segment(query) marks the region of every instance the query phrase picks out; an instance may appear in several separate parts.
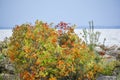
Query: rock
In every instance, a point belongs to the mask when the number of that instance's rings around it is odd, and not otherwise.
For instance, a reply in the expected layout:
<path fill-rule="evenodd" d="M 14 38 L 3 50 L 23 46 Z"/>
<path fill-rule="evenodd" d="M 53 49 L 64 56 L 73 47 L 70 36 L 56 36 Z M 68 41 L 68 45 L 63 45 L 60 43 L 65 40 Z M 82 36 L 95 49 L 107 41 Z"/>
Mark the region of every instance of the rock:
<path fill-rule="evenodd" d="M 102 76 L 100 77 L 99 77 L 95 80 L 116 80 L 117 79 L 116 76 Z"/>
<path fill-rule="evenodd" d="M 110 50 L 114 50 L 118 48 L 118 46 L 116 45 L 111 46 L 107 47 L 109 51 Z"/>
<path fill-rule="evenodd" d="M 114 67 L 116 68 L 113 70 L 113 74 L 114 76 L 118 76 L 120 73 L 120 66 L 119 65 Z"/>
<path fill-rule="evenodd" d="M 102 57 L 104 58 L 108 58 L 108 59 L 113 57 L 107 54 L 106 54 Z"/>
<path fill-rule="evenodd" d="M 120 61 L 120 54 L 118 54 L 119 55 L 115 58 Z"/>
<path fill-rule="evenodd" d="M 0 73 L 1 73 L 5 71 L 5 68 L 0 65 Z"/>
<path fill-rule="evenodd" d="M 120 47 L 118 47 L 117 50 L 120 50 Z"/>
<path fill-rule="evenodd" d="M 0 80 L 20 80 L 18 77 L 18 76 L 13 75 L 5 73 L 6 74 L 3 73 L 1 74 L 0 75 Z"/>
<path fill-rule="evenodd" d="M 15 70 L 12 64 L 5 64 L 5 68 L 10 74 L 14 74 Z"/>
<path fill-rule="evenodd" d="M 98 52 L 103 52 L 104 51 L 101 47 L 97 46 L 93 49 Z"/>
<path fill-rule="evenodd" d="M 109 51 L 108 50 L 108 54 L 112 56 L 115 56 L 116 58 L 117 54 L 117 51 L 113 50 Z"/>
<path fill-rule="evenodd" d="M 119 53 L 120 55 L 120 50 L 118 49 L 119 47 L 115 45 L 113 46 L 107 47 L 109 46 L 105 47 L 108 49 L 105 51 L 105 54 L 107 54 L 111 56 L 117 57 L 118 55 Z"/>
<path fill-rule="evenodd" d="M 15 73 L 15 69 L 12 63 L 10 63 L 9 59 L 5 57 L 3 57 L 5 58 L 0 61 L 0 73 L 5 73 L 14 74 Z"/>

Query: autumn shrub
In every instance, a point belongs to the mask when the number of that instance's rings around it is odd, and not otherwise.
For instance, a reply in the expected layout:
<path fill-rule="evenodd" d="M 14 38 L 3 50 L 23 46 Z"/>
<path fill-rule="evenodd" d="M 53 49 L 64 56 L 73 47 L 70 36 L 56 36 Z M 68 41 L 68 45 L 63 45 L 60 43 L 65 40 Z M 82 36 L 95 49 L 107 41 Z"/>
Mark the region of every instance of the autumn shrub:
<path fill-rule="evenodd" d="M 94 52 L 89 49 L 83 40 L 80 39 L 77 34 L 75 34 L 74 30 L 74 26 L 72 26 L 66 23 L 62 22 L 61 22 L 53 28 L 51 28 L 49 24 L 37 20 L 34 26 L 29 24 L 23 24 L 19 26 L 17 26 L 13 29 L 13 33 L 10 39 L 10 41 L 7 52 L 9 57 L 10 57 L 11 62 L 14 63 L 16 71 L 16 74 L 19 74 L 21 80 L 68 80 L 82 80 L 87 79 L 92 80 L 90 79 L 95 79 L 97 75 L 103 71 L 102 64 L 100 58 L 94 54 Z"/>

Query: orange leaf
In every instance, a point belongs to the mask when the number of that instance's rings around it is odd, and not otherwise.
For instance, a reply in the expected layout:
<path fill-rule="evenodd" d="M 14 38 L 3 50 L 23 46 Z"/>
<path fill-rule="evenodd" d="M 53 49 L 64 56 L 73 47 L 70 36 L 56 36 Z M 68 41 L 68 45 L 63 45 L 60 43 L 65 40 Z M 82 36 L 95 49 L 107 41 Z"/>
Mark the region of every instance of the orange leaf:
<path fill-rule="evenodd" d="M 58 63 L 58 65 L 63 65 L 65 63 L 61 60 L 59 60 Z"/>
<path fill-rule="evenodd" d="M 37 61 L 36 60 L 35 64 L 38 65 L 40 64 L 40 60 L 38 58 Z"/>
<path fill-rule="evenodd" d="M 48 79 L 50 80 L 57 80 L 56 77 L 52 77 L 50 78 Z"/>

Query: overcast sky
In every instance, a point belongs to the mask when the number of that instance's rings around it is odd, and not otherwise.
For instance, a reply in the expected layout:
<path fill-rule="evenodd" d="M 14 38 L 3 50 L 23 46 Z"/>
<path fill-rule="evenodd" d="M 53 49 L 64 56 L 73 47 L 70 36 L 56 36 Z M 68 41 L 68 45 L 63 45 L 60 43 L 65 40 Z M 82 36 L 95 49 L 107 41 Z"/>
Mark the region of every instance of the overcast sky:
<path fill-rule="evenodd" d="M 0 0 L 0 27 L 14 27 L 15 25 L 19 25 L 25 23 L 30 23 L 34 24 L 35 20 L 41 20 L 50 23 L 50 22 L 54 22 L 56 24 L 61 21 L 67 22 L 72 24 L 76 24 L 79 26 L 83 26 L 88 25 L 88 21 L 89 21 L 93 20 L 95 25 L 100 26 L 116 26 L 120 25 L 120 0 Z"/>

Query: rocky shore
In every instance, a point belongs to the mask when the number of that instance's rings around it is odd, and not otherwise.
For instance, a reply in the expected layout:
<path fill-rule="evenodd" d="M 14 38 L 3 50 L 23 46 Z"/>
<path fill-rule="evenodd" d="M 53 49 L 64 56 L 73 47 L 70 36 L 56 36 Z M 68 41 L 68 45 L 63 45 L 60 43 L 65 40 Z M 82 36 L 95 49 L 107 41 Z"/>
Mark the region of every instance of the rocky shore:
<path fill-rule="evenodd" d="M 101 75 L 96 79 L 99 80 L 120 80 L 120 46 L 114 45 L 112 46 L 99 46 L 95 47 L 95 51 L 96 51 L 102 55 L 102 57 L 106 59 L 108 61 L 106 62 L 117 61 L 116 65 L 112 73 L 113 74 L 109 76 L 107 75 Z"/>

